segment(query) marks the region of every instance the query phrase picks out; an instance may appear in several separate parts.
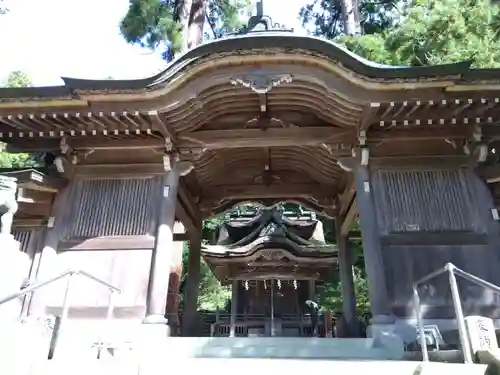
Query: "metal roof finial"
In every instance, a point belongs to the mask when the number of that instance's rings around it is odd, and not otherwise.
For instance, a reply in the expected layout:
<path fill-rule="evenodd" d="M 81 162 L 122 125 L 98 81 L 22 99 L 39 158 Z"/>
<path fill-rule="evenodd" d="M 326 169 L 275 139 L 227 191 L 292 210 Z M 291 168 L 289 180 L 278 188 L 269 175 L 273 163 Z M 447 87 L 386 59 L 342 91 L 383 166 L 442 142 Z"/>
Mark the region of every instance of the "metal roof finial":
<path fill-rule="evenodd" d="M 264 7 L 263 3 L 265 2 L 262 0 L 257 0 L 256 3 L 256 16 L 262 18 L 264 15 L 263 11 Z"/>
<path fill-rule="evenodd" d="M 248 25 L 235 34 L 244 34 L 256 32 L 267 32 L 272 31 L 289 32 L 293 32 L 293 29 L 286 28 L 285 26 L 278 23 L 273 23 L 271 18 L 264 14 L 264 0 L 256 0 L 255 4 L 256 10 L 256 15 L 252 16 L 248 21 Z"/>

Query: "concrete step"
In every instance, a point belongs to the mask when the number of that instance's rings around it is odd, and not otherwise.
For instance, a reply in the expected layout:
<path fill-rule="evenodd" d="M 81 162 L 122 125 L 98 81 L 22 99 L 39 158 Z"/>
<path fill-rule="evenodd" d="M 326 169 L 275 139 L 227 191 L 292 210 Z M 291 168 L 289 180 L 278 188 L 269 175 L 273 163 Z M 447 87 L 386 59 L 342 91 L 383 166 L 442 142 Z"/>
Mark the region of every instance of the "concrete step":
<path fill-rule="evenodd" d="M 210 337 L 179 337 L 161 338 L 156 340 L 144 337 L 133 342 L 117 342 L 105 343 L 107 356 L 118 358 L 134 357 L 138 358 L 151 354 L 173 359 L 188 358 L 269 358 L 282 359 L 299 358 L 303 359 L 386 360 L 402 360 L 405 354 L 403 345 L 393 344 L 385 345 L 373 339 L 338 339 L 316 338 L 288 338 L 268 337 L 246 338 Z M 96 358 L 98 349 L 94 342 L 79 340 L 78 336 L 72 336 L 62 335 L 58 341 L 56 352 L 58 357 L 65 358 Z"/>
<path fill-rule="evenodd" d="M 27 370 L 19 370 L 15 367 L 8 369 L 0 369 L 1 373 L 12 375 L 78 375 L 138 375 L 159 375 L 177 369 L 182 369 L 183 373 L 198 373 L 202 371 L 204 375 L 227 373 L 231 374 L 244 372 L 261 374 L 280 373 L 286 371 L 287 375 L 322 374 L 332 373 L 337 374 L 403 375 L 442 375 L 448 373 L 456 375 L 484 375 L 487 371 L 487 365 L 475 365 L 394 361 L 342 361 L 279 359 L 209 359 L 203 358 L 178 359 L 166 362 L 164 358 L 137 363 L 129 360 L 69 362 L 65 360 L 55 360 L 44 363 Z"/>
<path fill-rule="evenodd" d="M 271 337 L 237 338 L 218 337 L 206 338 L 171 338 L 163 340 L 154 347 L 160 347 L 164 355 L 176 358 L 265 358 L 288 359 L 294 358 L 309 359 L 346 359 L 399 360 L 403 358 L 404 352 L 403 347 L 378 345 L 373 339 L 338 339 L 316 338 L 287 338 Z"/>

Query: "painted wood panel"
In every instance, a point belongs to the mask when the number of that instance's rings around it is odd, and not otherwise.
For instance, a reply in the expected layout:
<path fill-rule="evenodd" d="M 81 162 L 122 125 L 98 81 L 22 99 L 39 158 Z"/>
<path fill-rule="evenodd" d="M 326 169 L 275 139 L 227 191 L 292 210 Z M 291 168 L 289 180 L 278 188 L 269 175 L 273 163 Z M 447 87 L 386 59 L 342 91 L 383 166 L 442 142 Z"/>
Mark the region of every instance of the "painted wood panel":
<path fill-rule="evenodd" d="M 66 268 L 80 268 L 95 276 L 104 280 L 121 289 L 122 293 L 115 298 L 115 316 L 122 318 L 143 318 L 145 313 L 152 250 L 146 249 L 142 250 L 90 250 L 64 251 L 58 253 L 58 262 Z M 104 317 L 109 303 L 110 294 L 107 288 L 82 276 L 76 276 L 72 282 L 71 289 L 71 308 L 70 312 L 72 316 L 89 318 L 96 317 Z M 46 301 L 47 311 L 51 313 L 61 313 L 66 282 L 62 281 L 58 284 L 49 287 L 50 291 L 46 295 Z"/>
<path fill-rule="evenodd" d="M 392 312 L 399 316 L 413 317 L 412 284 L 417 280 L 442 267 L 449 262 L 464 270 L 500 286 L 500 253 L 499 224 L 493 221 L 490 210 L 493 206 L 492 197 L 472 169 L 457 169 L 455 170 L 434 170 L 407 171 L 393 170 L 377 171 L 372 174 L 373 195 L 375 202 L 385 276 L 385 281 Z M 424 316 L 428 318 L 454 318 L 449 284 L 447 274 L 437 278 L 421 288 L 421 293 Z M 500 298 L 488 291 L 465 281 L 459 281 L 460 290 L 465 314 L 485 314 L 500 319 Z"/>
<path fill-rule="evenodd" d="M 392 312 L 399 316 L 414 316 L 412 296 L 412 285 L 414 281 L 442 267 L 445 263 L 450 262 L 462 269 L 495 284 L 500 286 L 500 275 L 498 271 L 500 263 L 500 248 L 492 252 L 488 246 L 465 245 L 461 246 L 388 246 L 384 248 L 383 253 L 387 288 L 392 304 Z M 421 302 L 424 306 L 423 311 L 426 318 L 454 318 L 451 295 L 448 278 L 445 274 L 424 285 L 420 290 Z M 500 318 L 500 297 L 485 289 L 474 285 L 457 277 L 465 315 L 485 313 L 496 318 Z"/>
<path fill-rule="evenodd" d="M 423 232 L 468 232 L 484 230 L 481 226 L 477 225 L 478 211 L 471 198 L 467 184 L 469 174 L 463 169 L 456 170 L 417 170 L 413 171 L 381 170 L 374 172 L 372 176 L 372 183 L 379 227 L 382 235 L 388 235 L 394 233 Z"/>
<path fill-rule="evenodd" d="M 154 225 L 157 209 L 156 198 L 160 191 L 160 178 L 117 179 L 103 180 L 99 179 L 93 180 L 81 180 L 76 183 L 74 188 L 72 212 L 71 214 L 72 224 L 67 226 L 63 236 L 64 240 L 79 238 L 85 238 L 115 236 L 137 236 L 154 234 Z"/>

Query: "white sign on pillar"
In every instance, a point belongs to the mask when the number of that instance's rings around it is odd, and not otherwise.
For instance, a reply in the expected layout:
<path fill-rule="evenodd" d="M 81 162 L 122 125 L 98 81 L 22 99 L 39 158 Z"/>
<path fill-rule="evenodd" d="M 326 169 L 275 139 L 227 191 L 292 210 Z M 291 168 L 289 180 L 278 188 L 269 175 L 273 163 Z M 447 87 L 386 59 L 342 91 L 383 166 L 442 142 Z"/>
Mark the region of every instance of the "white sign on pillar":
<path fill-rule="evenodd" d="M 469 338 L 469 344 L 474 355 L 477 351 L 486 350 L 493 350 L 498 349 L 498 344 L 496 336 L 495 331 L 493 320 L 485 317 L 479 316 L 469 316 L 465 318 L 465 322 Z"/>

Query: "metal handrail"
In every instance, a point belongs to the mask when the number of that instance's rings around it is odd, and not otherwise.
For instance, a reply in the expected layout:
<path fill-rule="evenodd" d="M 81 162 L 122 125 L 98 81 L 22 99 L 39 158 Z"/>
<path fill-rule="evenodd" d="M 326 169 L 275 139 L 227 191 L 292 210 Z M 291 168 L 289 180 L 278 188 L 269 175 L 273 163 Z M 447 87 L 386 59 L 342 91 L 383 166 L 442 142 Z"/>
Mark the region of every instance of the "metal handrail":
<path fill-rule="evenodd" d="M 427 282 L 444 273 L 448 273 L 454 309 L 456 317 L 460 343 L 465 363 L 473 363 L 472 353 L 468 343 L 468 335 L 465 324 L 465 320 L 460 297 L 457 281 L 455 275 L 458 275 L 471 282 L 494 292 L 500 295 L 500 287 L 486 281 L 478 277 L 461 270 L 451 263 L 447 263 L 444 267 L 435 271 L 413 283 L 413 291 L 414 307 L 416 312 L 417 322 L 419 329 L 419 339 L 422 352 L 423 361 L 429 361 L 429 357 L 427 343 L 424 334 L 424 329 L 423 318 L 421 313 L 420 298 L 418 291 L 419 286 Z"/>
<path fill-rule="evenodd" d="M 121 293 L 120 289 L 101 279 L 85 271 L 78 269 L 70 269 L 48 279 L 37 282 L 23 289 L 2 298 L 0 298 L 0 305 L 24 296 L 33 292 L 43 287 L 65 278 L 68 278 L 67 284 L 65 290 L 63 305 L 63 309 L 60 320 L 60 326 L 61 328 L 68 317 L 70 304 L 69 293 L 72 277 L 76 275 L 81 275 L 108 288 L 110 292 L 110 297 L 106 317 L 106 322 L 108 322 L 112 317 L 114 309 L 114 300 L 113 298 L 115 293 Z M 100 357 L 102 351 L 105 347 L 100 336 L 99 340 L 98 357 Z"/>
<path fill-rule="evenodd" d="M 58 275 L 42 281 L 37 282 L 21 290 L 6 296 L 7 297 L 0 298 L 0 305 L 33 292 L 43 287 L 68 276 L 77 275 L 82 275 L 103 285 L 109 288 L 114 292 L 121 293 L 120 289 L 99 278 L 92 275 L 85 271 L 77 269 L 69 269 Z"/>

